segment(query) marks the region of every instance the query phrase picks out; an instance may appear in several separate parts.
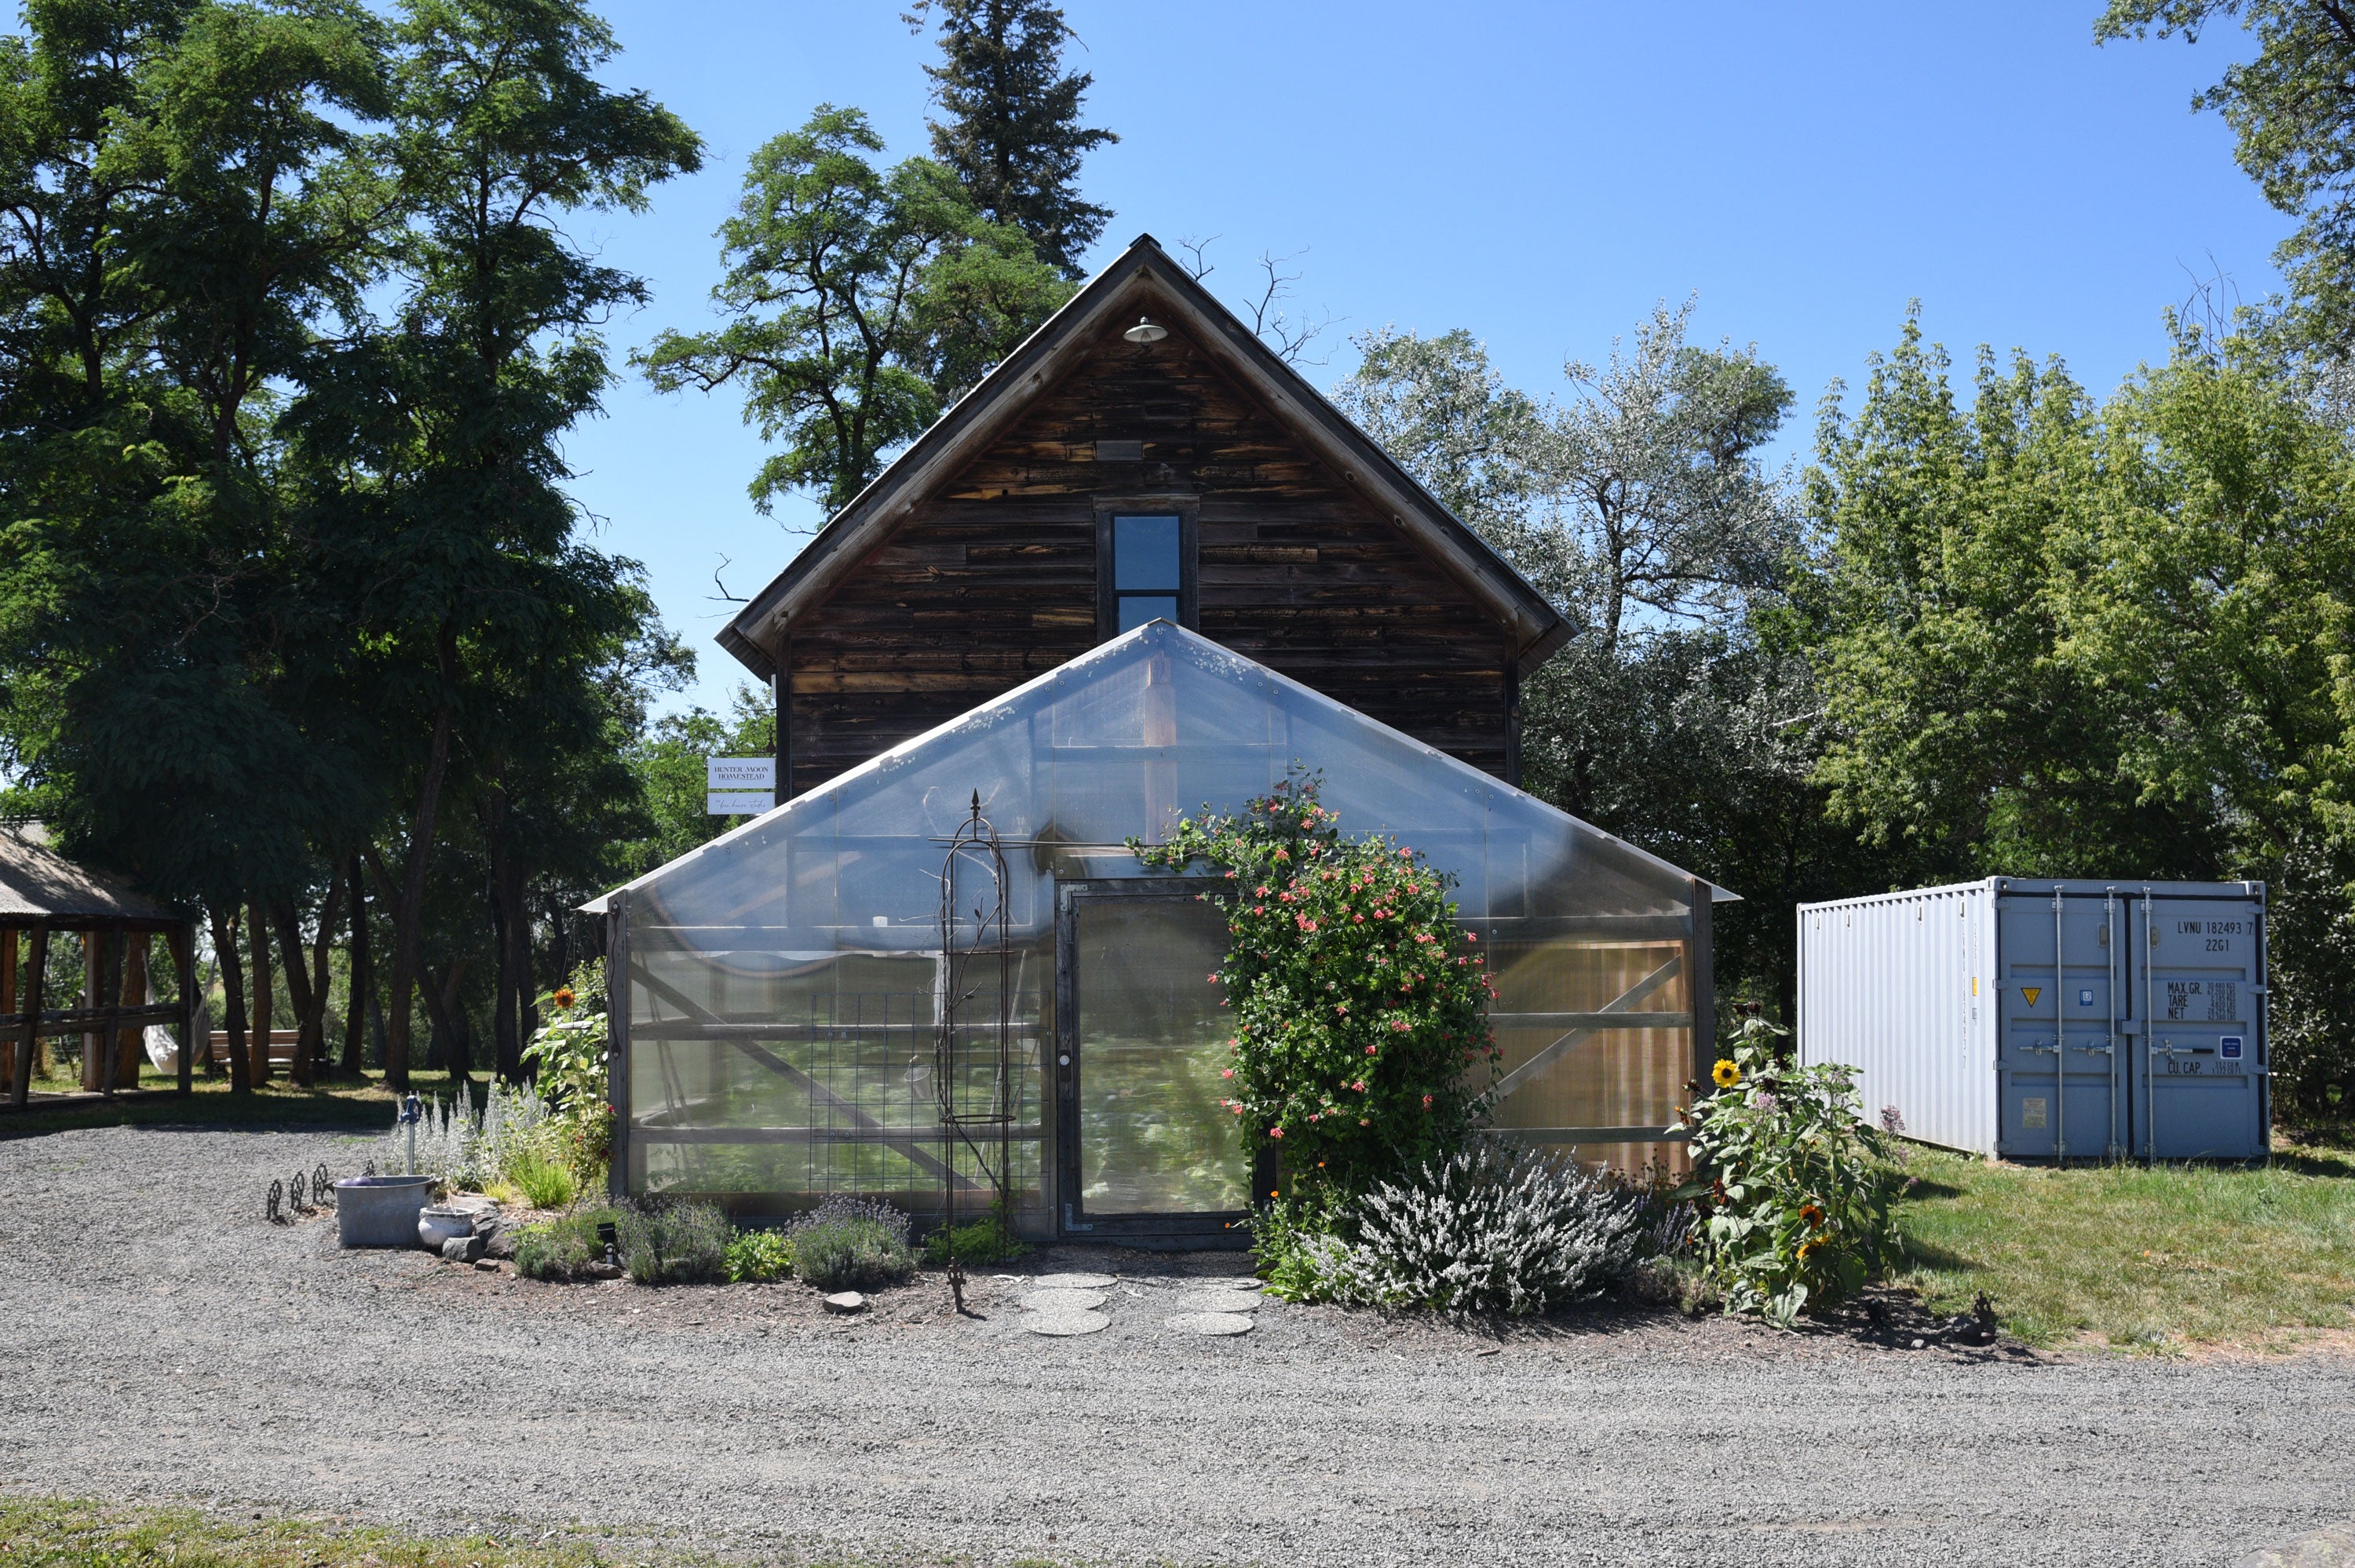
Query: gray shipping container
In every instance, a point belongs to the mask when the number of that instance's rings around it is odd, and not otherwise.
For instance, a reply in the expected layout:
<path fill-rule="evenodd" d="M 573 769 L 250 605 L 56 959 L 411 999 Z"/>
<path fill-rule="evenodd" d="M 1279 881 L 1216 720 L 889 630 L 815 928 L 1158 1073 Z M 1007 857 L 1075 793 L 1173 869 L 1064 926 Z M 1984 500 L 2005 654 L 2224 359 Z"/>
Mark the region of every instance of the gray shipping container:
<path fill-rule="evenodd" d="M 2267 1154 L 2270 1125 L 2264 884 L 2120 883 L 1998 878 L 1798 907 L 1797 1010 L 1799 1060 L 1853 1065 L 1868 1115 L 1893 1107 L 1908 1136 L 1958 1150 L 2017 1159 L 2259 1160 Z"/>

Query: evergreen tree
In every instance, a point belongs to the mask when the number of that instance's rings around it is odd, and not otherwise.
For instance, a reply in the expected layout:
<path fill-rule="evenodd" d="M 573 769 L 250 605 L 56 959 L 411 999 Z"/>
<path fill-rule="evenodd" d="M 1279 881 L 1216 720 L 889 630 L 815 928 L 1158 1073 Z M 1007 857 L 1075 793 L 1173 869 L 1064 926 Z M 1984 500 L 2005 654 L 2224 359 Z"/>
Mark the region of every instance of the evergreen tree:
<path fill-rule="evenodd" d="M 1093 78 L 1089 73 L 1062 74 L 1059 52 L 1070 30 L 1060 8 L 1043 0 L 920 0 L 909 16 L 913 23 L 938 5 L 944 64 L 925 67 L 948 122 L 931 122 L 933 156 L 957 175 L 977 212 L 994 222 L 1016 226 L 1030 237 L 1039 259 L 1073 281 L 1082 277 L 1079 256 L 1102 232 L 1113 211 L 1081 199 L 1076 182 L 1083 155 L 1119 138 L 1112 132 L 1080 125 L 1082 101 Z"/>

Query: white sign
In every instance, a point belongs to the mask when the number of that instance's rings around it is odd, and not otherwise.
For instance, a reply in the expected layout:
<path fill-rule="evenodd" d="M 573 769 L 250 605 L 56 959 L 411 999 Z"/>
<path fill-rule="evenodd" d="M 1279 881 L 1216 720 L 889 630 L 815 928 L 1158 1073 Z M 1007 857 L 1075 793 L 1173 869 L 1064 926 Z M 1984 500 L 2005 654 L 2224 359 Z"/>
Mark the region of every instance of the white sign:
<path fill-rule="evenodd" d="M 707 813 L 716 815 L 752 815 L 769 811 L 774 804 L 774 759 L 769 757 L 721 758 L 707 758 Z"/>
<path fill-rule="evenodd" d="M 774 758 L 769 757 L 726 758 L 707 758 L 707 788 L 711 791 L 749 790 L 774 791 Z"/>

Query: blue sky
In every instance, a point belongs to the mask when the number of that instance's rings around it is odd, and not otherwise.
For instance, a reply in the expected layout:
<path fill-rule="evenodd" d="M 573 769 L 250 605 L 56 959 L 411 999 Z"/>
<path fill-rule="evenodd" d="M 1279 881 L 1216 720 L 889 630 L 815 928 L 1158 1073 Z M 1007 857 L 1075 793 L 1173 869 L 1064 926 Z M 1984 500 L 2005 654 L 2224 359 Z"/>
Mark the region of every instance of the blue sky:
<path fill-rule="evenodd" d="M 1756 343 L 1801 395 L 1787 451 L 1804 458 L 1816 399 L 1835 376 L 1860 384 L 1869 355 L 1894 342 L 1909 299 L 1921 299 L 1926 330 L 1965 358 L 1979 342 L 2060 355 L 2097 391 L 2164 352 L 2159 313 L 2218 270 L 2253 301 L 2277 285 L 2269 253 L 2288 228 L 2232 163 L 2230 130 L 2188 101 L 2248 44 L 2231 28 L 2202 40 L 2092 45 L 2096 0 L 1945 5 L 1788 4 L 1537 5 L 1065 0 L 1084 47 L 1069 57 L 1096 76 L 1089 115 L 1124 138 L 1087 164 L 1085 193 L 1116 210 L 1099 259 L 1146 230 L 1164 240 L 1214 235 L 1212 290 L 1231 293 L 1249 282 L 1259 251 L 1296 252 L 1298 304 L 1342 318 L 1320 386 L 1350 367 L 1345 334 L 1390 323 L 1424 333 L 1469 327 L 1522 387 L 1554 392 L 1565 356 L 1599 358 L 1657 302 L 1699 294 L 1699 334 Z M 749 154 L 825 101 L 866 108 L 896 156 L 923 151 L 928 38 L 910 36 L 896 0 L 632 0 L 607 8 L 624 50 L 610 79 L 650 90 L 704 134 L 710 154 L 703 175 L 658 189 L 648 215 L 583 221 L 608 260 L 648 277 L 655 302 L 611 329 L 617 359 L 666 326 L 700 327 L 719 264 L 712 232 L 734 199 Z M 709 640 L 725 617 L 711 576 L 725 556 L 729 588 L 747 595 L 783 566 L 819 517 L 805 503 L 755 514 L 744 489 L 762 452 L 730 396 L 660 397 L 632 376 L 568 447 L 601 547 L 644 561 L 665 618 L 698 649 L 702 675 L 687 700 L 719 708 L 743 672 Z"/>

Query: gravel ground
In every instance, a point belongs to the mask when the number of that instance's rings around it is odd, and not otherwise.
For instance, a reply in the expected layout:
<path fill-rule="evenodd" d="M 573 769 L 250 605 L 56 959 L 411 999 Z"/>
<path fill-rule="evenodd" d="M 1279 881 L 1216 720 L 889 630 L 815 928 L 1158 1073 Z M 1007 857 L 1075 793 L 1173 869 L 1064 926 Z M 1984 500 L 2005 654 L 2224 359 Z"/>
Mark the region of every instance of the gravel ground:
<path fill-rule="evenodd" d="M 1268 1302 L 1247 1336 L 1202 1340 L 1167 1330 L 1191 1276 L 1239 1272 L 1241 1260 L 1068 1250 L 1026 1267 L 1113 1272 L 1106 1332 L 1050 1340 L 1018 1329 L 1019 1279 L 981 1280 L 978 1321 L 953 1319 L 938 1278 L 881 1296 L 865 1319 L 826 1319 L 805 1287 L 545 1287 L 409 1254 L 339 1254 L 331 1218 L 273 1228 L 260 1217 L 267 1179 L 324 1160 L 342 1174 L 358 1163 L 354 1141 L 315 1135 L 112 1128 L 0 1141 L 0 1485 L 68 1495 L 170 1499 L 477 1529 L 582 1525 L 764 1557 L 1278 1563 L 2211 1564 L 2353 1512 L 2355 1360 L 2334 1354 L 2186 1361 L 1896 1350 L 1838 1335 L 1778 1336 L 1745 1325 L 1624 1314 L 1484 1336 Z"/>

